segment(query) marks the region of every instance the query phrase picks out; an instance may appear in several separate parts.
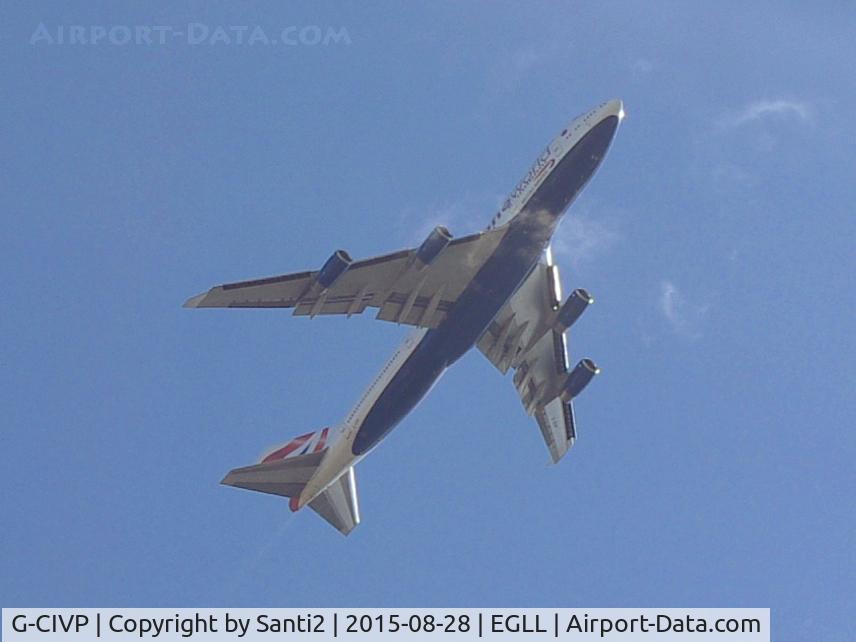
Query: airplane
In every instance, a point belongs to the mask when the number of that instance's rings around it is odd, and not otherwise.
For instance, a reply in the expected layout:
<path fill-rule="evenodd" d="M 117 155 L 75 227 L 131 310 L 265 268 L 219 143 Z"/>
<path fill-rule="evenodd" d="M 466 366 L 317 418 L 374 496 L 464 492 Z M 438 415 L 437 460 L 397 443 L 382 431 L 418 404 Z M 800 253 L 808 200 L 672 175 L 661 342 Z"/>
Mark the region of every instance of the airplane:
<path fill-rule="evenodd" d="M 565 211 L 598 169 L 625 114 L 621 100 L 608 100 L 570 122 L 549 144 L 501 206 L 485 231 L 454 239 L 446 228 L 438 225 L 418 247 L 354 262 L 346 251 L 336 250 L 319 270 L 224 284 L 189 299 L 184 307 L 290 308 L 296 316 L 353 315 L 374 307 L 377 319 L 415 326 L 341 424 L 304 434 L 267 452 L 256 464 L 231 470 L 220 483 L 285 497 L 292 512 L 308 506 L 346 536 L 361 522 L 354 468 L 424 397 L 447 368 L 474 346 L 504 375 L 512 368 L 514 385 L 527 414 L 535 418 L 554 464 L 560 460 L 577 439 L 573 401 L 600 370 L 590 358 L 583 359 L 572 369 L 568 366 L 566 332 L 594 300 L 584 288 L 575 289 L 563 303 L 558 268 L 553 262 L 550 241 Z"/>

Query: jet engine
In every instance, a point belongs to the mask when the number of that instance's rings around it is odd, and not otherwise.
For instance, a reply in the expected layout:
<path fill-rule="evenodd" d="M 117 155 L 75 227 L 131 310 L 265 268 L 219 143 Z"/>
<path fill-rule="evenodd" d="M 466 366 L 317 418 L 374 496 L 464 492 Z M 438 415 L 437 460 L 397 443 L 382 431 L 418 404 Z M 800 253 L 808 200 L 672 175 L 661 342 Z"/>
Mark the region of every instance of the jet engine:
<path fill-rule="evenodd" d="M 563 401 L 568 402 L 578 396 L 600 370 L 591 359 L 583 358 L 567 376 L 564 384 L 562 388 L 561 397 Z"/>
<path fill-rule="evenodd" d="M 330 288 L 347 270 L 353 261 L 346 251 L 342 250 L 336 250 L 325 263 L 319 272 L 316 278 L 316 282 L 325 290 Z"/>
<path fill-rule="evenodd" d="M 434 229 L 416 251 L 416 258 L 425 266 L 430 265 L 451 242 L 452 236 L 446 227 L 437 225 Z"/>
<path fill-rule="evenodd" d="M 572 326 L 578 319 L 585 310 L 594 300 L 585 289 L 579 288 L 574 290 L 559 310 L 556 319 L 555 328 L 559 331 L 563 332 Z"/>

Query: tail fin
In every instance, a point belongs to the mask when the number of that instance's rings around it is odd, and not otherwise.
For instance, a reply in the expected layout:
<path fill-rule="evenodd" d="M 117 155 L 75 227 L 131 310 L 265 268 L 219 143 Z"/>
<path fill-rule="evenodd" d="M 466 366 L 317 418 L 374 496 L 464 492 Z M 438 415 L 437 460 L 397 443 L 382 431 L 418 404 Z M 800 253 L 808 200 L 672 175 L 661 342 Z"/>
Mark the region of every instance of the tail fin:
<path fill-rule="evenodd" d="M 297 437 L 286 443 L 271 449 L 262 456 L 259 463 L 267 463 L 310 453 L 320 452 L 326 449 L 330 428 L 327 427 L 319 431 L 308 433 Z"/>
<path fill-rule="evenodd" d="M 232 470 L 221 480 L 222 484 L 290 498 L 289 505 L 292 511 L 297 510 L 300 494 L 313 476 L 326 453 L 329 427 L 317 432 L 304 434 L 267 452 L 257 464 Z M 353 466 L 308 505 L 341 532 L 347 535 L 359 522 L 359 512 Z"/>

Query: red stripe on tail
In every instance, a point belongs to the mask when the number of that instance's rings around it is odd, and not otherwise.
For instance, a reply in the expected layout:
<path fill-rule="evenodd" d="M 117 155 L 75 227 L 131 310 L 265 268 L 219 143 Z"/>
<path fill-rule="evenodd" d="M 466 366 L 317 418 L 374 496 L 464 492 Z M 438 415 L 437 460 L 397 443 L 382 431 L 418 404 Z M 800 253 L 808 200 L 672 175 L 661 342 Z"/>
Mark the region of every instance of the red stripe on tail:
<path fill-rule="evenodd" d="M 330 428 L 324 428 L 322 432 L 319 440 L 313 452 L 317 452 L 321 451 L 325 447 L 328 434 Z"/>
<path fill-rule="evenodd" d="M 262 463 L 266 463 L 284 458 L 305 444 L 315 433 L 309 433 L 296 438 L 281 448 L 271 453 L 262 460 Z"/>

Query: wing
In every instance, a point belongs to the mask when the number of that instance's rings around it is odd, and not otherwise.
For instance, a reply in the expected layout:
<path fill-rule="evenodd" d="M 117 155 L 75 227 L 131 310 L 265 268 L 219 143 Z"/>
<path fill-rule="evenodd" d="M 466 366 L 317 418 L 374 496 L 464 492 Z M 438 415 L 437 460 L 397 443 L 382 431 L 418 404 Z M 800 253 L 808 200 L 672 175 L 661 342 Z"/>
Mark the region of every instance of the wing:
<path fill-rule="evenodd" d="M 218 286 L 187 301 L 185 307 L 274 308 L 293 308 L 293 315 L 343 314 L 349 316 L 362 313 L 367 307 L 378 308 L 377 319 L 434 329 L 440 324 L 451 307 L 495 249 L 506 230 L 496 229 L 452 240 L 445 228 L 437 227 L 420 247 L 354 262 L 341 250 L 335 253 L 320 270 L 296 273 Z"/>
<path fill-rule="evenodd" d="M 572 377 L 568 365 L 565 331 L 592 300 L 584 290 L 576 290 L 564 306 L 560 306 L 562 296 L 558 268 L 552 264 L 549 250 L 524 283 L 500 311 L 478 343 L 478 348 L 503 375 L 510 369 L 514 369 L 513 381 L 527 414 L 534 415 L 554 462 L 558 462 L 573 444 L 576 436 L 572 399 L 588 382 L 597 369 L 590 361 L 584 360 L 574 371 Z"/>

